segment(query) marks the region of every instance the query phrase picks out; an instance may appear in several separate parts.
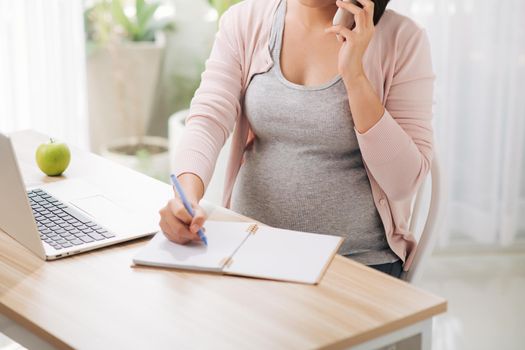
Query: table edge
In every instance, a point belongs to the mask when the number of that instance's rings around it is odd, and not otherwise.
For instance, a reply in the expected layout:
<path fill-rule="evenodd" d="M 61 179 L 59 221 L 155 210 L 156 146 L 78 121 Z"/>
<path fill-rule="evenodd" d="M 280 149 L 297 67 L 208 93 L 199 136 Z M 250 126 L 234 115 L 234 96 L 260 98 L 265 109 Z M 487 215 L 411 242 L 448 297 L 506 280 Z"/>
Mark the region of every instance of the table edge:
<path fill-rule="evenodd" d="M 358 335 L 343 339 L 329 345 L 320 347 L 320 349 L 327 350 L 333 350 L 344 349 L 358 345 L 377 338 L 379 336 L 391 333 L 425 320 L 433 318 L 433 317 L 446 312 L 448 307 L 448 303 L 445 299 L 440 303 L 435 305 L 416 314 L 410 315 L 406 317 L 383 325 L 377 328 L 363 332 Z M 379 335 L 375 333 L 380 333 Z"/>
<path fill-rule="evenodd" d="M 35 335 L 46 341 L 50 344 L 58 349 L 75 349 L 74 347 L 68 344 L 59 338 L 47 331 L 42 327 L 36 324 L 29 319 L 23 316 L 10 308 L 2 302 L 0 305 L 0 313 L 14 322 L 23 327 Z"/>

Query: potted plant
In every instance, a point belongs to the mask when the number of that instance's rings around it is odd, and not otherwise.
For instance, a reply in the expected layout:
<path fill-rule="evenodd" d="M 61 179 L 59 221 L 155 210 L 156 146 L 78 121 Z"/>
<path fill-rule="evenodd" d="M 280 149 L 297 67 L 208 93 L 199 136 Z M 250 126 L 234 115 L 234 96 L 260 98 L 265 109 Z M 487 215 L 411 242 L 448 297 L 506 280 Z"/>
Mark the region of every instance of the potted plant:
<path fill-rule="evenodd" d="M 132 3 L 121 0 L 100 0 L 88 5 L 85 14 L 87 41 L 87 73 L 90 138 L 92 150 L 118 162 L 157 178 L 167 179 L 169 171 L 168 142 L 164 138 L 145 136 L 150 121 L 154 98 L 165 48 L 163 32 L 173 29 L 172 19 L 168 16 L 163 17 L 158 15 L 163 8 L 159 2 L 148 2 L 144 0 L 136 0 Z"/>

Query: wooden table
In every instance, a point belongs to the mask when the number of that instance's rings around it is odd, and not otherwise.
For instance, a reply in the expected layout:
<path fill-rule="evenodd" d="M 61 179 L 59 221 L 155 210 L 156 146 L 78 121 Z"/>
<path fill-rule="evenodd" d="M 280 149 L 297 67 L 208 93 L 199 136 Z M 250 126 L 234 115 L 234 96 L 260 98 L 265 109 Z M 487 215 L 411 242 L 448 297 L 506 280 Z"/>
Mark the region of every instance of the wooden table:
<path fill-rule="evenodd" d="M 410 285 L 340 256 L 335 257 L 320 284 L 315 286 L 211 274 L 132 266 L 132 256 L 147 242 L 147 238 L 51 262 L 43 262 L 0 230 L 0 330 L 26 346 L 37 348 L 124 349 L 179 349 L 198 348 L 273 349 L 340 348 L 373 349 L 421 333 L 421 348 L 430 349 L 431 317 L 446 311 L 446 301 Z M 70 178 L 80 174 L 94 174 L 106 171 L 105 181 L 116 183 L 126 170 L 88 153 L 73 148 L 73 161 L 67 173 Z M 36 145 L 44 139 L 43 135 L 28 131 L 14 134 L 13 141 L 26 183 L 34 184 L 44 180 L 31 161 Z M 208 204 L 206 206 L 212 219 L 241 221 L 248 219 L 225 209 Z M 158 188 L 152 188 L 152 194 L 160 188 L 170 193 L 169 185 L 158 183 Z M 155 205 L 162 199 L 151 196 L 143 199 Z"/>

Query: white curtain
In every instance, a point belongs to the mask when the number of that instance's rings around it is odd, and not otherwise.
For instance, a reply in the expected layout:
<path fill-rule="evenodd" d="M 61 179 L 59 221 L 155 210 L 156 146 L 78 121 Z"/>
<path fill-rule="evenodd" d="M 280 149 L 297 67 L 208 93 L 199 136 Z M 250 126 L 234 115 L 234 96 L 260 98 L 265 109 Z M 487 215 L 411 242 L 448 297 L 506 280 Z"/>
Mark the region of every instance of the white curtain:
<path fill-rule="evenodd" d="M 32 128 L 83 147 L 87 147 L 88 139 L 85 90 L 85 67 L 83 23 L 83 9 L 81 0 L 0 0 L 0 131 L 7 132 L 23 129 Z"/>
<path fill-rule="evenodd" d="M 446 225 L 441 236 L 441 245 L 459 244 L 463 243 L 472 244 L 509 245 L 525 238 L 525 79 L 525 0 L 494 1 L 488 0 L 392 0 L 389 7 L 414 19 L 426 28 L 432 45 L 434 66 L 437 75 L 435 117 L 436 143 L 449 179 L 449 204 Z"/>

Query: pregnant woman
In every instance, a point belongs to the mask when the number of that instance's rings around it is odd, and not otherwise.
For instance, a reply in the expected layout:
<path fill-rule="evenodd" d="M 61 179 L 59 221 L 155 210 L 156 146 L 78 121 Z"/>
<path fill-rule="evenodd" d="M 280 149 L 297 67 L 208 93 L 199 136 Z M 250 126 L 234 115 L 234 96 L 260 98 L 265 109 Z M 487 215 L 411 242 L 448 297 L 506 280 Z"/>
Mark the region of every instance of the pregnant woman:
<path fill-rule="evenodd" d="M 169 239 L 180 244 L 199 239 L 197 231 L 205 223 L 206 215 L 199 204 L 213 173 L 217 156 L 228 137 L 233 131 L 231 152 L 225 182 L 223 205 L 268 225 L 288 229 L 337 235 L 345 239 L 339 251 L 342 255 L 397 277 L 409 268 L 417 243 L 408 229 L 411 201 L 428 172 L 432 159 L 432 99 L 434 78 L 428 41 L 424 31 L 409 19 L 385 8 L 389 0 L 358 0 L 359 6 L 352 3 L 330 0 L 246 0 L 229 9 L 223 16 L 200 86 L 193 99 L 184 134 L 176 151 L 175 173 L 197 213 L 193 219 L 177 197 L 160 210 L 160 227 Z M 331 22 L 338 8 L 353 14 L 356 23 L 353 27 L 332 26 Z"/>

